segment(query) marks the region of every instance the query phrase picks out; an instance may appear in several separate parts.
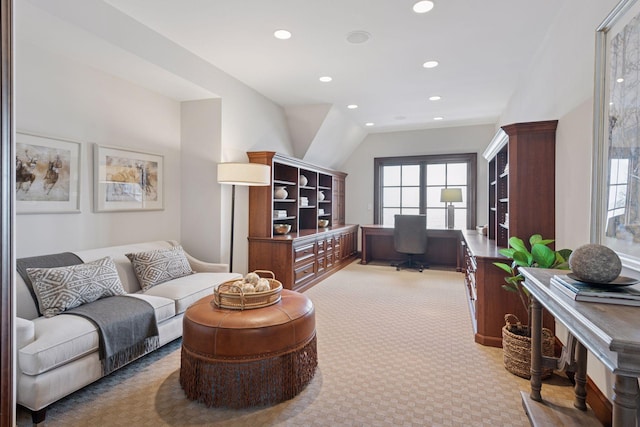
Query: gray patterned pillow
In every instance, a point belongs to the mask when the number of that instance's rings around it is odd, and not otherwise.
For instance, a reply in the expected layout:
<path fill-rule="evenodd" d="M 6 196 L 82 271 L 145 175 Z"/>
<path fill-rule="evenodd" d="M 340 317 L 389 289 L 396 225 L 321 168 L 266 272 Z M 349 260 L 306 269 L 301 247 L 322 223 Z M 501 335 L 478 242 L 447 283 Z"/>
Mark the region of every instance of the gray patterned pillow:
<path fill-rule="evenodd" d="M 33 284 L 34 291 L 36 295 L 41 313 L 46 317 L 52 317 L 70 309 L 105 297 L 125 294 L 122 284 L 118 275 L 114 261 L 108 256 L 91 262 L 63 267 L 47 268 L 28 268 L 27 273 Z"/>
<path fill-rule="evenodd" d="M 132 263 L 134 271 L 143 291 L 150 289 L 152 287 L 170 280 L 192 274 L 194 273 L 181 246 L 176 246 L 169 249 L 162 249 L 137 253 L 130 253 L 126 255 Z"/>

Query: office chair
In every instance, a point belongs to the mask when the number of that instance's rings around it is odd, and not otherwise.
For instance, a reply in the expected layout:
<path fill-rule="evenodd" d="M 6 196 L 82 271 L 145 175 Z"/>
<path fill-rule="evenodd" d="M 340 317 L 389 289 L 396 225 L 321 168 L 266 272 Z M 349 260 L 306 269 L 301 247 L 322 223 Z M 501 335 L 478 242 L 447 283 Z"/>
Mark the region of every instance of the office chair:
<path fill-rule="evenodd" d="M 426 253 L 427 247 L 426 215 L 395 215 L 394 238 L 394 247 L 396 252 L 408 255 L 408 259 L 395 265 L 398 272 L 402 267 L 415 268 L 422 272 L 424 268 L 429 268 L 428 264 L 414 260 L 414 256 Z"/>

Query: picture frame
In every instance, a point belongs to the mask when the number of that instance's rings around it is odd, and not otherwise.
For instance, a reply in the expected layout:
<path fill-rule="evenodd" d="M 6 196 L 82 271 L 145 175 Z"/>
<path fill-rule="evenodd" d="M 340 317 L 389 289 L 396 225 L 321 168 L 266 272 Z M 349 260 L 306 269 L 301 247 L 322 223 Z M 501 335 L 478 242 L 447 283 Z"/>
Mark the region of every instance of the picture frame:
<path fill-rule="evenodd" d="M 106 146 L 94 144 L 94 211 L 99 212 L 164 210 L 164 205 L 164 159 L 162 155 L 123 148 Z"/>
<path fill-rule="evenodd" d="M 36 134 L 22 131 L 16 132 L 15 148 L 16 152 L 15 185 L 16 214 L 80 213 L 80 191 L 81 143 L 75 141 Z"/>
<path fill-rule="evenodd" d="M 625 267 L 640 270 L 640 172 L 640 123 L 637 118 L 640 101 L 640 0 L 621 0 L 596 30 L 596 49 L 593 140 L 594 144 L 592 194 L 592 210 L 591 241 L 611 248 L 617 253 Z"/>

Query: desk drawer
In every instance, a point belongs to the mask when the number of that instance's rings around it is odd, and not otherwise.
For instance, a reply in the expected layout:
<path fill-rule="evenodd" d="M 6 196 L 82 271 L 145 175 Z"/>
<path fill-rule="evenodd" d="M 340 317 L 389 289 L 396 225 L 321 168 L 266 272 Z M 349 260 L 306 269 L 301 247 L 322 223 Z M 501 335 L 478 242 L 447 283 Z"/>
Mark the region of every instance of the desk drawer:
<path fill-rule="evenodd" d="M 315 270 L 314 266 L 316 262 L 312 261 L 307 264 L 305 264 L 295 269 L 294 274 L 294 280 L 296 285 L 299 284 L 307 279 L 311 278 L 315 274 Z"/>
<path fill-rule="evenodd" d="M 301 263 L 310 258 L 313 258 L 315 255 L 316 246 L 315 242 L 313 243 L 307 244 L 294 248 L 294 260 L 295 264 Z"/>

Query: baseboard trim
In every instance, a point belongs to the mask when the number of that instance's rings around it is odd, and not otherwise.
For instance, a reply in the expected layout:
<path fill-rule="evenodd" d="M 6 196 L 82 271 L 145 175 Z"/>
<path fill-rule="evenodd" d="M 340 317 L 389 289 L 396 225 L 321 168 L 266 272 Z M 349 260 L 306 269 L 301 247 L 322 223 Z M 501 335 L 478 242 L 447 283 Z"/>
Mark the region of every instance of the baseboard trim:
<path fill-rule="evenodd" d="M 612 404 L 591 379 L 592 378 L 587 377 L 587 382 L 586 386 L 587 394 L 587 402 L 600 422 L 606 427 L 612 427 Z"/>

